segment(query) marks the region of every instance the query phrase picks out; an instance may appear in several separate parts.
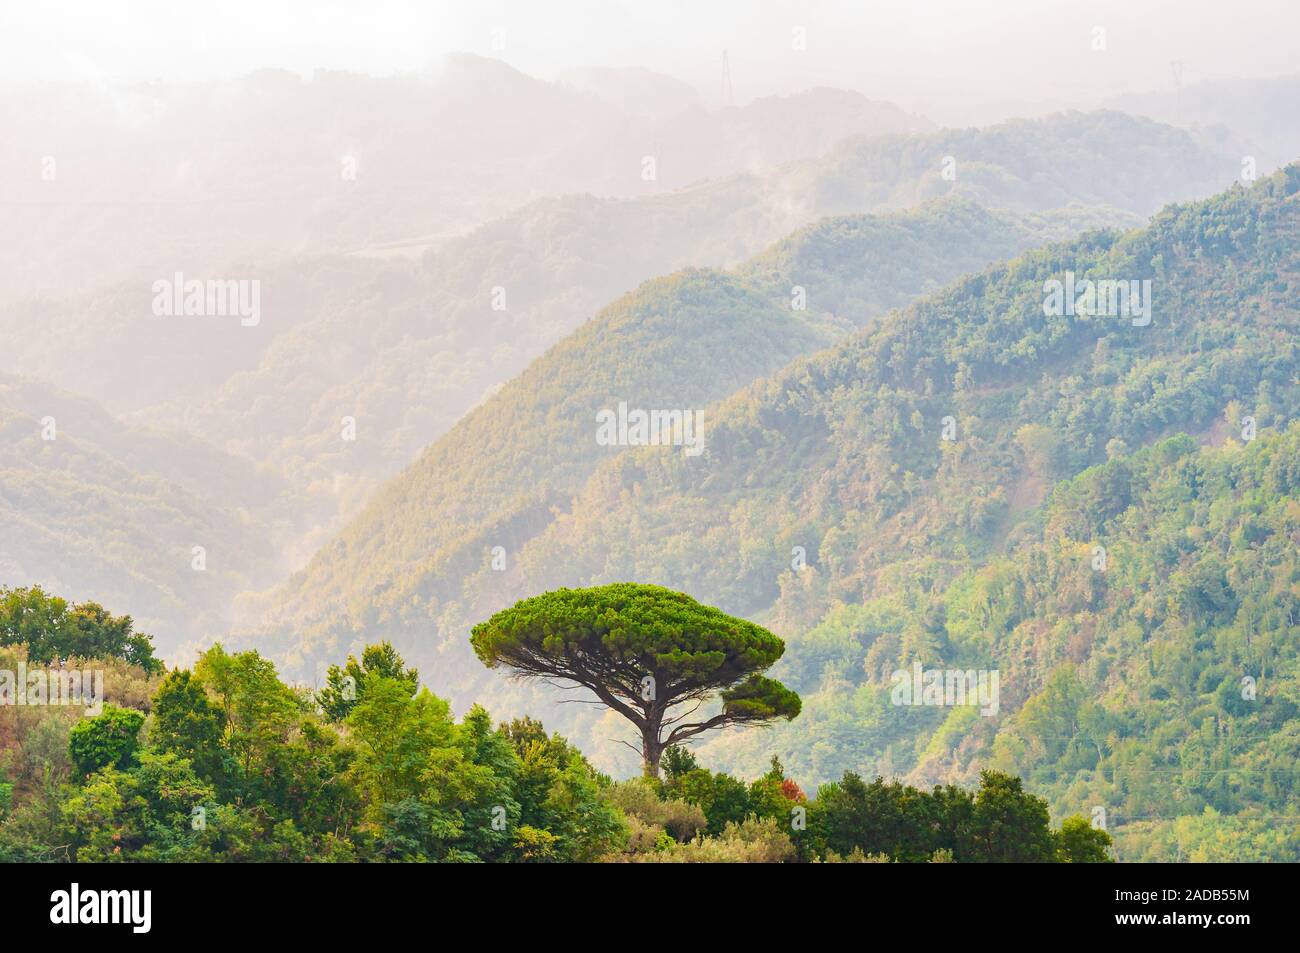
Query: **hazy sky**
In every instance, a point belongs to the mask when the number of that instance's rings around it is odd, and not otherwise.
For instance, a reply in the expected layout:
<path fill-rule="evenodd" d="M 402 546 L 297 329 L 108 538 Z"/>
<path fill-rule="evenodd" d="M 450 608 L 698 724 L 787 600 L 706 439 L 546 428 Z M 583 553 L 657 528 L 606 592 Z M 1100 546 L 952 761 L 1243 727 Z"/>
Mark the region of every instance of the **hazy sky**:
<path fill-rule="evenodd" d="M 495 56 L 544 79 L 578 66 L 643 66 L 675 75 L 695 85 L 710 105 L 719 100 L 721 51 L 728 49 L 737 101 L 824 84 L 852 88 L 940 118 L 977 104 L 1090 104 L 1117 92 L 1173 88 L 1172 60 L 1183 62 L 1183 83 L 1230 77 L 1263 77 L 1295 72 L 1300 0 L 1256 0 L 1237 4 L 1216 0 L 952 0 L 612 0 L 152 0 L 0 0 L 0 80 L 89 79 L 97 82 L 228 77 L 269 65 L 308 73 L 317 66 L 380 73 L 426 70 L 450 50 Z M 1105 51 L 1093 51 L 1097 27 L 1104 29 Z M 794 49 L 796 27 L 806 36 L 806 50 Z"/>

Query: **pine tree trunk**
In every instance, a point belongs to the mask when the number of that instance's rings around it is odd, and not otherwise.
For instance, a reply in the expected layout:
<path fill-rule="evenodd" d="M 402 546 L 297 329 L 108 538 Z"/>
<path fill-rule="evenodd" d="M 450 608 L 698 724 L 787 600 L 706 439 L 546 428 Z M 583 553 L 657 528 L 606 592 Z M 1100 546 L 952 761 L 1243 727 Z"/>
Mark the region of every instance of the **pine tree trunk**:
<path fill-rule="evenodd" d="M 663 747 L 659 739 L 658 725 L 647 726 L 643 733 L 642 749 L 643 757 L 643 774 L 648 778 L 658 779 Z"/>

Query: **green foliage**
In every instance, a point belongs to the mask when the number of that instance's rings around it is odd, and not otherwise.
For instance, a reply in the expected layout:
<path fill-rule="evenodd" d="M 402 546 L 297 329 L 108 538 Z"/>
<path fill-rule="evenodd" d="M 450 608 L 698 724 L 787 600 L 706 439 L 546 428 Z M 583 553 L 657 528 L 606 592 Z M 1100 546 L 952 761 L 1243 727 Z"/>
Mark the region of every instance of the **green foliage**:
<path fill-rule="evenodd" d="M 664 850 L 635 855 L 629 858 L 634 862 L 667 863 L 778 863 L 794 861 L 798 854 L 788 834 L 777 820 L 772 818 L 750 818 L 738 823 L 728 823 L 718 837 L 696 839 L 684 844 L 671 846 Z"/>
<path fill-rule="evenodd" d="M 707 828 L 708 820 L 699 805 L 684 800 L 661 797 L 656 784 L 650 779 L 638 778 L 614 785 L 610 790 L 610 801 L 630 818 L 635 818 L 647 826 L 667 833 L 675 842 L 687 842 Z"/>
<path fill-rule="evenodd" d="M 381 677 L 408 684 L 411 696 L 416 693 L 419 683 L 418 670 L 407 668 L 390 642 L 365 647 L 360 663 L 350 655 L 345 666 L 331 665 L 327 672 L 327 684 L 316 696 L 317 703 L 329 721 L 338 722 L 344 720 L 365 694 L 367 678 Z"/>
<path fill-rule="evenodd" d="M 899 861 L 924 862 L 943 852 L 956 861 L 995 862 L 1055 861 L 1056 843 L 1049 825 L 1046 801 L 1023 792 L 1019 779 L 988 770 L 981 774 L 980 787 L 974 792 L 952 786 L 936 786 L 929 794 L 907 785 L 878 778 L 869 784 L 850 772 L 841 781 L 823 786 L 809 808 L 806 850 L 815 856 L 885 855 Z"/>
<path fill-rule="evenodd" d="M 708 821 L 707 831 L 713 835 L 720 835 L 727 824 L 740 822 L 754 812 L 748 787 L 744 782 L 724 773 L 714 773 L 702 768 L 695 768 L 670 779 L 665 786 L 666 792 L 702 809 Z"/>
<path fill-rule="evenodd" d="M 582 590 L 560 590 L 524 600 L 474 628 L 472 643 L 481 661 L 490 666 L 505 664 L 527 671 L 536 653 L 551 659 L 578 659 L 573 668 L 596 668 L 601 661 L 626 666 L 628 685 L 620 685 L 629 696 L 640 696 L 642 676 L 652 674 L 664 690 L 679 686 L 685 691 L 731 685 L 774 663 L 784 650 L 781 641 L 763 628 L 702 605 L 686 595 L 659 587 L 622 583 Z M 736 693 L 737 705 L 763 694 L 761 686 Z M 536 666 L 543 670 L 549 663 L 544 661 Z"/>
<path fill-rule="evenodd" d="M 116 658 L 139 667 L 150 673 L 161 670 L 161 663 L 154 657 L 152 639 L 149 635 L 134 632 L 134 623 L 130 616 L 114 616 L 96 602 L 71 604 L 35 586 L 27 588 L 0 588 L 0 646 L 23 645 L 27 646 L 27 661 L 32 664 L 58 663 L 75 658 Z"/>
<path fill-rule="evenodd" d="M 1049 818 L 1047 801 L 1024 792 L 1022 780 L 996 771 L 981 771 L 981 785 L 974 799 L 970 827 L 974 855 L 980 859 L 991 862 L 1039 862 L 1055 859 L 1055 847 L 1048 824 Z"/>
<path fill-rule="evenodd" d="M 763 722 L 779 718 L 792 719 L 798 715 L 801 709 L 799 695 L 773 679 L 755 675 L 751 676 L 741 683 L 721 693 L 725 712 L 736 716 L 736 720 Z"/>
<path fill-rule="evenodd" d="M 69 754 L 78 771 L 83 774 L 89 774 L 106 767 L 126 769 L 138 747 L 140 730 L 146 717 L 137 711 L 107 705 L 101 714 L 84 720 L 75 725 L 69 734 Z"/>
<path fill-rule="evenodd" d="M 71 860 L 237 861 L 589 861 L 619 851 L 628 839 L 627 821 L 609 795 L 609 784 L 566 742 L 527 718 L 495 729 L 486 711 L 476 706 L 457 724 L 446 702 L 425 691 L 412 693 L 414 678 L 391 647 L 373 646 L 366 653 L 365 691 L 342 723 L 333 724 L 279 679 L 272 665 L 255 652 L 230 653 L 218 645 L 203 654 L 192 671 L 173 671 L 157 685 L 143 747 L 139 739 L 144 713 L 109 705 L 101 716 L 76 721 L 66 744 L 80 775 L 69 784 L 51 777 L 0 815 L 0 859 L 44 859 L 63 850 Z M 59 709 L 40 710 L 44 723 L 62 724 Z M 13 760 L 0 738 L 0 763 Z M 39 732 L 29 732 L 28 743 L 39 744 Z"/>
<path fill-rule="evenodd" d="M 853 775 L 810 800 L 773 756 L 769 771 L 751 783 L 701 767 L 692 752 L 674 745 L 664 755 L 666 781 L 644 778 L 615 783 L 595 772 L 577 749 L 530 717 L 494 727 L 486 710 L 476 705 L 457 723 L 447 702 L 421 689 L 392 647 L 370 646 L 362 682 L 366 688 L 343 720 L 336 723 L 280 681 L 273 666 L 256 652 L 229 653 L 219 645 L 204 652 L 192 670 L 175 670 L 157 682 L 148 722 L 142 712 L 109 704 L 101 715 L 73 721 L 69 732 L 59 709 L 40 709 L 37 730 L 28 731 L 15 750 L 0 744 L 0 765 L 40 758 L 49 738 L 64 739 L 77 774 L 59 778 L 46 765 L 42 784 L 19 791 L 8 779 L 0 784 L 0 860 L 199 862 L 763 862 L 872 857 L 896 860 L 932 859 L 947 850 L 960 860 L 1010 856 L 1037 840 L 1041 813 L 1015 780 L 998 776 L 998 803 L 986 807 L 990 794 L 935 790 L 936 802 L 965 805 L 979 849 L 948 837 L 926 853 L 857 827 L 877 820 L 844 798 L 862 786 Z M 892 823 L 933 829 L 945 810 L 909 795 Z M 1088 859 L 1093 842 L 1071 825 L 1050 840 L 1063 860 Z M 762 630 L 749 633 L 763 651 L 772 651 Z M 717 613 L 688 605 L 690 611 L 716 621 Z"/>
<path fill-rule="evenodd" d="M 1058 857 L 1061 861 L 1071 863 L 1103 863 L 1111 861 L 1110 850 L 1113 841 L 1107 832 L 1093 826 L 1083 817 L 1078 814 L 1064 819 L 1056 836 Z"/>
<path fill-rule="evenodd" d="M 225 735 L 225 715 L 210 699 L 204 685 L 187 670 L 177 670 L 168 674 L 159 687 L 153 699 L 152 718 L 148 732 L 150 746 L 161 752 L 172 752 L 188 760 L 198 775 L 210 783 L 219 784 L 224 777 L 225 766 L 221 756 L 222 743 Z"/>

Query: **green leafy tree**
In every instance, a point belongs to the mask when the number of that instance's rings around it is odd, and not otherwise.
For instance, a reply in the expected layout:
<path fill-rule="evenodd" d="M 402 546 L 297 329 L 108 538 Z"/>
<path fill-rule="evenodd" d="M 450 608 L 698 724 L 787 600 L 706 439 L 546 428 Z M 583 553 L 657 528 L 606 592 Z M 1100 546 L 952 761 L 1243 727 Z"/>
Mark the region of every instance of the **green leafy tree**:
<path fill-rule="evenodd" d="M 1109 833 L 1090 824 L 1087 819 L 1080 815 L 1073 815 L 1063 820 L 1060 831 L 1056 833 L 1057 857 L 1063 863 L 1103 863 L 1112 862 L 1110 851 L 1112 839 Z"/>
<path fill-rule="evenodd" d="M 668 780 L 671 781 L 687 773 L 700 767 L 696 758 L 689 749 L 676 745 L 666 748 L 661 761 L 661 765 Z"/>
<path fill-rule="evenodd" d="M 155 658 L 151 636 L 134 631 L 134 622 L 129 615 L 114 616 L 95 601 L 72 604 L 37 587 L 0 589 L 0 645 L 21 644 L 27 646 L 29 662 L 43 664 L 60 662 L 70 658 L 115 658 L 143 668 L 148 674 L 161 671 L 162 663 Z"/>
<path fill-rule="evenodd" d="M 671 779 L 667 787 L 671 794 L 699 807 L 703 810 L 708 821 L 708 831 L 711 835 L 720 836 L 728 824 L 738 824 L 744 821 L 754 810 L 749 787 L 742 781 L 723 772 L 712 772 L 703 768 L 694 768 Z"/>
<path fill-rule="evenodd" d="M 214 806 L 214 791 L 195 776 L 189 762 L 173 753 L 159 754 L 142 749 L 138 756 L 138 764 L 125 771 L 109 766 L 95 774 L 66 801 L 63 810 L 63 842 L 70 844 L 78 862 L 137 861 L 202 861 L 233 859 L 224 855 L 214 856 L 200 845 L 198 826 L 193 823 L 195 809 Z"/>
<path fill-rule="evenodd" d="M 317 693 L 317 701 L 330 721 L 343 721 L 364 695 L 367 677 L 374 676 L 392 679 L 408 685 L 410 695 L 414 696 L 419 687 L 419 675 L 416 669 L 408 667 L 389 641 L 365 647 L 360 661 L 350 654 L 344 667 L 331 665 L 327 671 L 326 686 Z"/>
<path fill-rule="evenodd" d="M 621 583 L 585 589 L 562 589 L 526 599 L 474 627 L 471 640 L 478 658 L 490 667 L 506 664 L 524 677 L 571 682 L 589 689 L 602 703 L 633 723 L 641 737 L 640 752 L 646 774 L 657 777 L 663 749 L 702 733 L 731 725 L 768 723 L 779 718 L 793 719 L 800 711 L 800 697 L 780 683 L 760 675 L 781 657 L 785 644 L 768 630 L 701 604 L 684 594 L 657 586 Z M 718 694 L 723 710 L 710 717 L 690 721 L 695 710 Z"/>
<path fill-rule="evenodd" d="M 374 678 L 364 700 L 357 704 L 346 722 L 361 751 L 352 768 L 357 782 L 372 807 L 372 817 L 387 804 L 396 804 L 408 798 L 418 798 L 424 789 L 424 777 L 435 749 L 451 749 L 453 741 L 453 724 L 448 703 L 424 690 L 412 698 L 403 682 L 387 678 Z"/>
<path fill-rule="evenodd" d="M 100 715 L 79 722 L 69 732 L 69 754 L 78 771 L 83 775 L 90 774 L 106 767 L 123 769 L 128 766 L 139 744 L 139 733 L 146 717 L 140 712 L 107 704 Z"/>
<path fill-rule="evenodd" d="M 996 771 L 986 770 L 981 772 L 981 785 L 976 795 L 972 825 L 977 860 L 995 862 L 1042 862 L 1055 860 L 1056 847 L 1050 830 L 1048 808 L 1045 800 L 1024 791 L 1021 779 Z"/>
<path fill-rule="evenodd" d="M 609 852 L 618 849 L 627 841 L 628 829 L 622 812 L 609 802 L 600 782 L 585 764 L 573 762 L 557 775 L 550 789 L 545 805 L 549 829 L 557 836 L 556 849 L 560 859 L 569 862 L 592 862 Z"/>
<path fill-rule="evenodd" d="M 149 741 L 158 751 L 171 751 L 189 760 L 199 777 L 214 783 L 223 776 L 223 741 L 225 722 L 222 712 L 211 703 L 203 686 L 188 670 L 179 670 L 168 674 L 155 694 L 152 705 L 153 720 L 149 729 Z"/>
<path fill-rule="evenodd" d="M 308 707 L 304 700 L 278 678 L 274 665 L 254 650 L 230 655 L 219 643 L 203 654 L 195 665 L 194 676 L 209 692 L 220 714 L 223 727 L 222 741 L 231 782 L 242 796 L 264 798 L 281 794 L 288 779 L 283 768 L 283 756 Z"/>
<path fill-rule="evenodd" d="M 796 783 L 786 777 L 784 768 L 777 757 L 773 755 L 769 771 L 750 785 L 749 794 L 751 812 L 758 817 L 772 817 L 784 821 L 789 819 L 792 806 L 797 803 L 806 799 Z"/>

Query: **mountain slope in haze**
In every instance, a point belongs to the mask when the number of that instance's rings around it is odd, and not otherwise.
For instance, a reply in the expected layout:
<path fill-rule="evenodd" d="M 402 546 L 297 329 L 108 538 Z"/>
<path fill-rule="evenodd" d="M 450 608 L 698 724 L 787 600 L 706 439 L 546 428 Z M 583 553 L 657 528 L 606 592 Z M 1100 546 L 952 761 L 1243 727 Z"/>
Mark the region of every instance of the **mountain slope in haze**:
<path fill-rule="evenodd" d="M 349 644 L 378 620 L 435 619 L 457 596 L 461 580 L 478 572 L 480 554 L 499 544 L 510 552 L 553 518 L 608 450 L 594 443 L 595 412 L 624 400 L 633 408 L 698 408 L 759 375 L 753 369 L 776 355 L 802 354 L 955 277 L 1055 237 L 1076 234 L 1102 216 L 1084 209 L 1033 215 L 992 211 L 955 197 L 903 214 L 826 220 L 786 238 L 730 275 L 697 271 L 654 281 L 602 312 L 486 401 L 431 447 L 293 581 L 274 612 L 272 627 L 301 624 L 310 630 L 304 646 L 323 638 Z M 744 323 L 746 310 L 783 331 L 780 346 L 733 367 L 733 357 L 766 342 Z M 794 288 L 802 288 L 804 309 L 795 309 Z M 651 382 L 671 381 L 671 390 Z"/>
<path fill-rule="evenodd" d="M 434 595 L 414 596 L 404 576 L 427 579 L 442 564 L 474 560 L 498 545 L 508 552 L 552 518 L 551 512 L 600 460 L 620 451 L 597 441 L 597 412 L 625 403 L 633 409 L 694 411 L 739 386 L 833 339 L 836 333 L 765 297 L 735 277 L 719 272 L 691 270 L 646 284 L 611 305 L 475 409 L 368 506 L 353 527 L 334 540 L 300 577 L 324 585 L 332 595 L 311 612 L 326 642 L 350 644 L 352 635 L 374 622 L 419 605 L 438 606 Z M 333 573 L 369 565 L 363 576 L 345 579 Z M 365 619 L 354 617 L 353 609 L 363 609 Z M 394 545 L 398 561 L 383 547 Z"/>
<path fill-rule="evenodd" d="M 1128 224 L 1165 200 L 1212 193 L 1237 175 L 1236 158 L 1217 155 L 1184 133 L 1114 112 L 920 136 L 860 140 L 818 160 L 634 201 L 573 197 L 540 202 L 434 251 L 419 262 L 308 257 L 263 268 L 247 257 L 228 274 L 261 280 L 263 319 L 250 329 L 222 320 L 170 321 L 153 316 L 148 284 L 122 285 L 87 298 L 27 302 L 0 310 L 0 331 L 13 341 L 6 367 L 88 394 L 118 412 L 142 412 L 152 423 L 193 430 L 210 442 L 270 464 L 298 483 L 350 485 L 391 475 L 478 401 L 605 303 L 647 279 L 688 266 L 720 266 L 740 261 L 824 214 L 910 207 L 929 196 L 955 195 L 1031 211 L 1099 202 L 1098 224 Z M 358 445 L 344 448 L 337 437 L 342 416 L 358 417 Z M 954 181 L 943 179 L 943 158 L 955 150 L 959 160 Z M 138 355 L 156 356 L 148 374 L 139 374 Z M 1069 143 L 1072 159 L 1061 161 L 1056 149 Z"/>
<path fill-rule="evenodd" d="M 11 412 L 38 419 L 53 418 L 56 436 L 64 430 L 74 435 L 79 446 L 105 453 L 135 472 L 156 476 L 191 492 L 256 510 L 270 505 L 283 491 L 283 486 L 272 473 L 255 469 L 245 461 L 216 449 L 184 432 L 151 429 L 134 422 L 124 421 L 91 399 L 57 389 L 38 379 L 0 373 L 0 399 Z"/>
<path fill-rule="evenodd" d="M 148 419 L 185 427 L 234 452 L 278 465 L 302 481 L 358 478 L 372 484 L 391 475 L 449 428 L 467 410 L 573 328 L 575 316 L 596 312 L 600 304 L 658 270 L 671 272 L 693 260 L 714 261 L 729 257 L 709 245 L 716 202 L 648 208 L 587 198 L 544 203 L 445 248 L 410 277 L 397 267 L 371 276 L 351 291 L 349 300 L 290 330 L 267 349 L 255 369 L 233 375 L 211 399 L 191 409 L 177 401 L 148 412 Z M 978 267 L 1047 239 L 1137 219 L 1115 210 L 1073 210 L 1026 219 L 1014 242 L 1003 242 L 1014 230 L 981 232 L 976 221 L 937 218 L 925 231 L 879 218 L 880 235 L 869 235 L 878 253 L 891 247 L 885 230 L 895 228 L 894 238 L 912 242 L 877 265 L 883 270 L 874 300 L 842 303 L 838 314 L 877 314 L 972 267 Z M 360 429 L 356 445 L 340 443 L 338 421 L 355 415 Z M 906 274 L 925 270 L 940 248 L 955 265 L 936 274 Z M 491 310 L 493 286 L 502 288 L 506 308 Z M 974 234 L 988 244 L 972 249 L 960 247 L 960 239 Z M 807 283 L 826 287 L 811 261 Z M 789 284 L 770 293 L 789 298 Z"/>
<path fill-rule="evenodd" d="M 1142 217 L 1107 207 L 1078 206 L 1024 213 L 989 209 L 968 197 L 956 195 L 928 201 L 909 212 L 830 217 L 798 230 L 734 269 L 771 297 L 789 299 L 795 286 L 804 290 L 808 310 L 823 313 L 849 329 L 860 329 L 877 317 L 940 288 L 951 280 L 1050 241 L 1070 238 L 1097 229 L 1140 226 Z"/>
<path fill-rule="evenodd" d="M 280 490 L 271 476 L 249 472 L 246 464 L 183 436 L 124 424 L 93 403 L 31 380 L 0 375 L 0 576 L 6 586 L 37 584 L 55 592 L 77 592 L 100 603 L 129 605 L 141 629 L 159 634 L 159 644 L 173 650 L 185 643 L 211 637 L 232 623 L 229 606 L 237 593 L 277 577 L 272 503 Z M 205 549 L 205 569 L 194 570 L 195 545 Z"/>
<path fill-rule="evenodd" d="M 906 113 L 893 103 L 868 99 L 856 92 L 820 87 L 785 96 L 761 97 L 742 107 L 728 107 L 713 112 L 700 108 L 684 111 L 659 124 L 646 140 L 651 143 L 666 142 L 673 145 L 667 161 L 691 170 L 699 178 L 720 178 L 742 171 L 761 173 L 786 163 L 824 155 L 846 139 L 865 135 L 891 137 L 933 133 L 936 127 L 927 120 Z"/>
<path fill-rule="evenodd" d="M 1232 141 L 1244 160 L 1249 156 L 1253 158 L 1259 174 L 1266 174 L 1300 156 L 1300 75 L 1267 79 L 1225 80 L 1194 83 L 1175 91 L 1131 94 L 1117 97 L 1108 103 L 1114 108 L 1176 126 L 1186 126 L 1215 132 Z"/>
<path fill-rule="evenodd" d="M 245 467 L 240 487 L 215 495 L 216 506 L 253 513 L 277 551 L 268 574 L 260 546 L 238 547 L 224 567 L 254 590 L 270 589 L 317 550 L 375 489 L 479 402 L 605 303 L 646 278 L 694 263 L 723 263 L 743 258 L 821 213 L 807 165 L 756 175 L 743 175 L 661 196 L 628 201 L 579 196 L 541 201 L 418 260 L 309 255 L 260 266 L 253 255 L 220 274 L 260 281 L 261 320 L 247 328 L 234 317 L 180 319 L 155 316 L 150 282 L 123 283 L 80 298 L 26 302 L 0 309 L 6 368 L 97 398 L 113 413 L 155 430 L 186 431 L 229 455 L 244 457 L 276 477 L 273 503 L 261 477 Z M 1095 225 L 1133 222 L 1134 211 L 1075 207 L 1003 222 L 952 207 L 947 211 L 853 226 L 867 246 L 857 263 L 863 278 L 839 284 L 824 267 L 836 260 L 811 240 L 798 260 L 754 262 L 743 280 L 788 311 L 794 284 L 806 287 L 808 316 L 821 328 L 846 330 L 986 262 Z M 1176 171 L 1182 150 L 1199 148 L 1185 133 L 1168 140 L 1162 127 L 1113 114 L 1100 118 L 1062 116 L 1044 122 L 1065 139 L 1099 122 L 1130 145 L 1151 139 Z M 1202 189 L 1219 173 L 1213 153 L 1201 150 L 1203 168 L 1192 176 L 1173 175 L 1167 188 Z M 898 149 L 928 154 L 936 170 L 950 141 L 943 136 L 897 140 Z M 149 600 L 108 599 L 124 611 L 170 623 L 175 618 Z M 1093 160 L 1119 178 L 1133 176 L 1129 154 L 1093 152 Z M 450 522 L 428 551 L 402 557 L 405 564 L 429 557 L 470 525 Z M 116 557 L 96 554 L 93 546 L 65 561 L 104 566 L 111 577 L 119 572 Z M 955 182 L 941 182 L 957 201 L 980 181 L 959 171 Z M 918 173 L 897 164 L 874 172 L 892 183 Z M 88 569 L 75 591 L 98 593 L 100 580 Z M 987 130 L 988 150 L 1022 130 Z M 194 258 L 176 263 L 189 279 L 203 275 Z M 490 513 L 507 512 L 509 495 L 491 501 Z M 494 288 L 503 289 L 505 309 L 492 310 Z M 181 617 L 175 626 L 189 633 L 198 623 Z M 531 499 L 537 488 L 529 485 L 510 493 Z M 44 540 L 50 562 L 59 562 L 51 539 Z M 1091 137 L 1101 148 L 1114 144 L 1104 137 Z"/>
<path fill-rule="evenodd" d="M 615 105 L 627 113 L 661 120 L 670 118 L 693 109 L 703 108 L 703 100 L 690 84 L 668 75 L 643 68 L 590 67 L 565 70 L 555 78 L 559 85 L 579 90 L 608 104 Z"/>
<path fill-rule="evenodd" d="M 1237 166 L 1202 146 L 1187 133 L 1115 113 L 1070 114 L 1035 122 L 1015 122 L 985 130 L 943 131 L 926 137 L 889 137 L 845 143 L 824 160 L 794 164 L 764 182 L 765 208 L 781 207 L 780 197 L 788 196 L 787 207 L 820 211 L 844 205 L 906 205 L 929 193 L 954 193 L 1023 208 L 1067 204 L 1073 190 L 1092 201 L 1118 201 L 1125 210 L 1145 209 L 1173 191 L 1232 180 Z M 436 509 L 421 519 L 437 528 L 419 536 L 419 547 L 407 543 L 363 571 L 344 573 L 338 585 L 363 588 L 377 566 L 408 566 L 427 559 L 464 527 L 446 522 Z M 886 283 L 900 289 L 890 296 L 844 301 L 844 308 L 898 305 L 963 273 L 961 269 L 936 269 L 930 283 L 908 283 L 908 263 L 895 258 L 873 262 L 891 270 Z M 812 294 L 829 293 L 839 279 L 829 281 L 817 265 L 810 276 L 820 282 Z M 369 517 L 362 517 L 347 531 L 356 539 L 380 533 L 365 529 Z M 959 155 L 953 180 L 944 179 L 945 157 Z M 808 286 L 795 274 L 780 293 L 789 304 L 793 285 Z M 424 496 L 440 495 L 441 479 L 430 476 Z M 864 311 L 844 326 L 860 326 L 875 315 Z M 814 299 L 813 306 L 837 314 L 833 303 Z M 965 267 L 980 267 L 995 255 L 962 262 Z M 998 249 L 1012 255 L 1032 244 Z M 527 495 L 533 488 L 519 485 L 514 493 Z M 289 614 L 300 617 L 312 610 L 292 609 Z M 887 239 L 883 247 L 904 248 Z M 705 194 L 686 192 L 681 200 Z M 910 249 L 922 251 L 919 240 Z M 752 226 L 740 233 L 754 234 Z"/>
<path fill-rule="evenodd" d="M 1068 112 L 1036 120 L 1012 120 L 985 128 L 946 129 L 921 137 L 891 136 L 845 140 L 820 160 L 793 163 L 786 179 L 813 196 L 821 214 L 846 214 L 866 209 L 908 207 L 934 195 L 958 191 L 986 205 L 1019 209 L 1043 209 L 1078 204 L 1110 206 L 1148 215 L 1171 202 L 1206 196 L 1230 184 L 1240 171 L 1239 155 L 1216 139 L 1116 111 L 1100 110 L 1088 113 Z"/>

